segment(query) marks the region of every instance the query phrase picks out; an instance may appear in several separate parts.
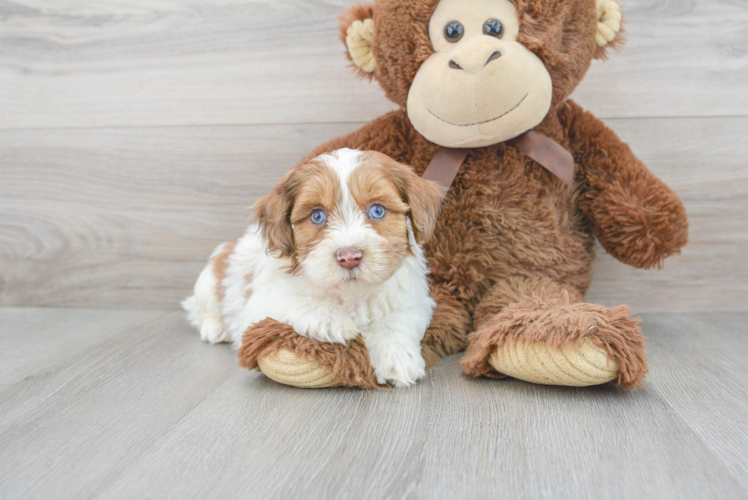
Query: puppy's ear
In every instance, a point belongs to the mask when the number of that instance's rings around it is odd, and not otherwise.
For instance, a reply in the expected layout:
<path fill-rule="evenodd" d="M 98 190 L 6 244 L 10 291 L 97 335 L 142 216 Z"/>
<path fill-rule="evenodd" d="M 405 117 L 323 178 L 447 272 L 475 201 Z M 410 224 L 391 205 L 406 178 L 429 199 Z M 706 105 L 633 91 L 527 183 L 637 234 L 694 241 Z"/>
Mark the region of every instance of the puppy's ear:
<path fill-rule="evenodd" d="M 285 175 L 269 194 L 260 199 L 253 207 L 253 212 L 258 224 L 264 241 L 270 254 L 286 256 L 292 256 L 295 250 L 294 246 L 293 233 L 289 218 L 298 184 L 297 167 Z"/>
<path fill-rule="evenodd" d="M 387 157 L 386 164 L 397 180 L 402 197 L 410 207 L 410 216 L 416 241 L 419 244 L 424 244 L 432 237 L 440 211 L 440 207 L 443 196 L 443 189 L 436 183 L 422 179 L 409 167 Z"/>

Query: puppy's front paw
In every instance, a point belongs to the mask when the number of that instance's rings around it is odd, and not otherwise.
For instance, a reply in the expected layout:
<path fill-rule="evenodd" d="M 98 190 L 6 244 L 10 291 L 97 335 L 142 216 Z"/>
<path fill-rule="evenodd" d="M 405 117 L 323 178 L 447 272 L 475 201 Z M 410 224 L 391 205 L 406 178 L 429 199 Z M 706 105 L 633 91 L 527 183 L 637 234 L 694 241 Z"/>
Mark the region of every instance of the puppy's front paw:
<path fill-rule="evenodd" d="M 330 311 L 320 310 L 303 318 L 293 324 L 294 329 L 302 335 L 313 340 L 324 342 L 346 344 L 348 340 L 356 337 L 359 333 L 354 326 L 345 316 L 340 314 L 336 311 Z"/>
<path fill-rule="evenodd" d="M 415 350 L 401 344 L 388 344 L 383 346 L 379 346 L 373 353 L 370 349 L 370 356 L 378 383 L 383 384 L 390 383 L 397 388 L 405 388 L 413 385 L 419 380 L 425 376 L 425 363 L 419 349 Z"/>
<path fill-rule="evenodd" d="M 207 318 L 202 321 L 200 328 L 200 335 L 202 340 L 214 344 L 222 342 L 228 342 L 230 339 L 228 332 L 225 331 L 223 323 L 220 319 L 211 318 Z"/>

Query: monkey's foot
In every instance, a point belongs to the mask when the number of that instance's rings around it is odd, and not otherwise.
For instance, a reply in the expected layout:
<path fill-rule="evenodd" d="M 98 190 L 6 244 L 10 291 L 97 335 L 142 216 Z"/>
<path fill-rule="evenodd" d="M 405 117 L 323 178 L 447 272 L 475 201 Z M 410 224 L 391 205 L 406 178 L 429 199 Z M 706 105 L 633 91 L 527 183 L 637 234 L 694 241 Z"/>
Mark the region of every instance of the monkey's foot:
<path fill-rule="evenodd" d="M 257 360 L 259 368 L 267 377 L 279 383 L 301 388 L 313 388 L 336 387 L 342 385 L 339 379 L 332 373 L 323 367 L 316 358 L 304 359 L 297 356 L 292 352 L 285 349 L 281 349 Z"/>
<path fill-rule="evenodd" d="M 304 388 L 314 388 L 344 386 L 369 389 L 381 387 L 377 382 L 369 360 L 369 354 L 363 341 L 360 337 L 350 341 L 346 344 L 319 342 L 297 334 L 289 325 L 268 318 L 247 329 L 242 338 L 242 344 L 238 352 L 240 366 L 252 369 L 258 369 L 271 379 L 283 384 Z"/>
<path fill-rule="evenodd" d="M 508 306 L 469 336 L 469 347 L 462 361 L 464 372 L 474 376 L 511 377 L 534 383 L 567 386 L 590 386 L 615 381 L 624 388 L 640 387 L 647 372 L 647 361 L 643 350 L 644 339 L 637 325 L 639 320 L 630 318 L 628 307 L 622 306 L 610 309 L 596 305 L 584 303 L 571 304 L 563 300 L 547 301 L 536 298 L 526 298 Z"/>
<path fill-rule="evenodd" d="M 528 341 L 520 340 L 514 343 L 506 342 L 503 347 L 495 349 L 489 358 L 489 363 L 497 372 L 511 377 L 538 384 L 582 387 L 606 383 L 619 377 L 619 366 L 615 359 L 597 346 L 587 337 L 577 345 L 570 344 L 552 347 L 541 341 Z"/>

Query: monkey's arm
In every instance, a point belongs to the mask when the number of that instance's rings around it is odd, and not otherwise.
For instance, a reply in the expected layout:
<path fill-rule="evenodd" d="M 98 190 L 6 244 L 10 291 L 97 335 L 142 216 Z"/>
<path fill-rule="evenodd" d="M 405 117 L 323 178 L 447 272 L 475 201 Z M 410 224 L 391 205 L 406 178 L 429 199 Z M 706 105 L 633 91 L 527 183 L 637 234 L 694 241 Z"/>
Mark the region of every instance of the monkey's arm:
<path fill-rule="evenodd" d="M 688 222 L 684 205 L 676 194 L 663 182 L 647 169 L 624 142 L 598 119 L 569 100 L 559 114 L 560 119 L 566 130 L 576 165 L 575 186 L 579 191 L 579 207 L 591 221 L 594 234 L 609 253 L 624 263 L 641 268 L 649 268 L 660 265 L 666 257 L 678 253 L 687 242 Z"/>

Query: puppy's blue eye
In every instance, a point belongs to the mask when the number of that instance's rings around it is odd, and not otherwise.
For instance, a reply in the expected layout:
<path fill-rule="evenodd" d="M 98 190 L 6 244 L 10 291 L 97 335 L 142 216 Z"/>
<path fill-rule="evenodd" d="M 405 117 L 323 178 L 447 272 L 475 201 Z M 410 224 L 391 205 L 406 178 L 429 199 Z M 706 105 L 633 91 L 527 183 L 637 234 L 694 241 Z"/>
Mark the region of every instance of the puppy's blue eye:
<path fill-rule="evenodd" d="M 313 224 L 318 225 L 325 223 L 326 219 L 326 215 L 324 211 L 320 209 L 316 209 L 311 215 L 311 220 Z"/>
<path fill-rule="evenodd" d="M 386 211 L 384 207 L 380 205 L 376 204 L 370 207 L 369 212 L 369 217 L 373 219 L 382 219 L 385 215 Z"/>

